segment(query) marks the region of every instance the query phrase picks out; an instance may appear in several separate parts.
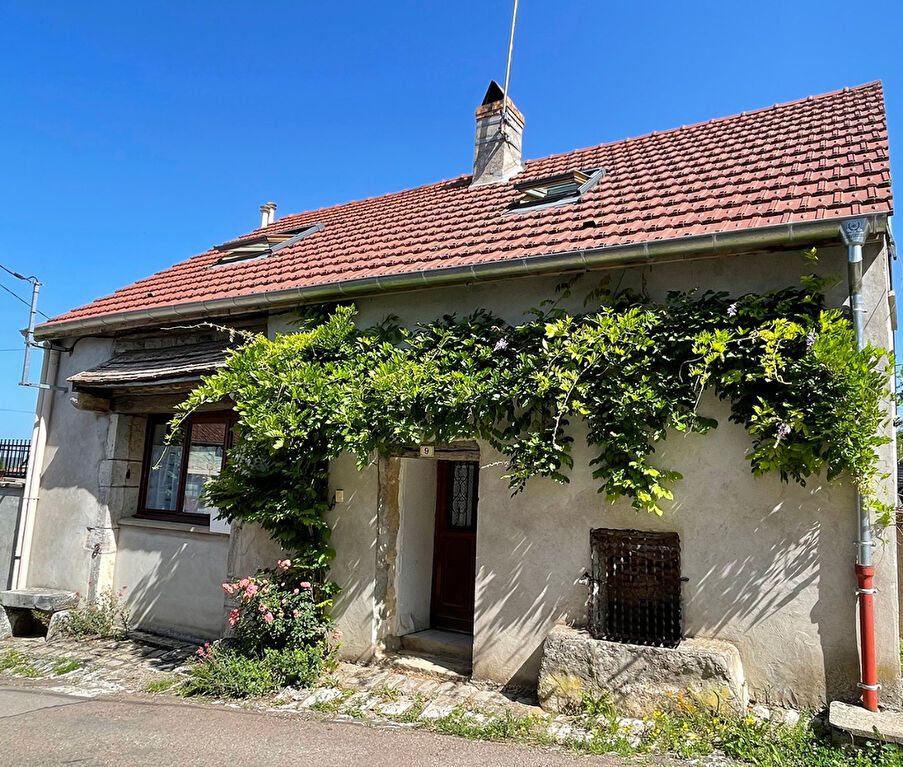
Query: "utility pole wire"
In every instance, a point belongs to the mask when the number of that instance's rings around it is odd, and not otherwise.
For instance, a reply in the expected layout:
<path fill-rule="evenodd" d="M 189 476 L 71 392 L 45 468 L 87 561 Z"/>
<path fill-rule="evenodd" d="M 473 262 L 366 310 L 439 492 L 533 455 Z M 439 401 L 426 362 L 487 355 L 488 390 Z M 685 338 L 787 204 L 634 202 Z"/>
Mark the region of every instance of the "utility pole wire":
<path fill-rule="evenodd" d="M 0 264 L 0 269 L 6 272 L 12 276 L 23 281 L 32 282 L 36 281 L 36 277 L 33 276 L 27 277 L 4 266 L 5 265 Z"/>
<path fill-rule="evenodd" d="M 30 302 L 23 298 L 7 287 L 0 282 L 0 288 L 22 303 L 26 306 L 30 307 Z M 37 310 L 37 313 L 42 315 L 45 319 L 50 319 L 46 314 L 39 310 Z M 3 267 L 0 264 L 0 268 L 4 269 L 4 271 L 10 271 Z"/>

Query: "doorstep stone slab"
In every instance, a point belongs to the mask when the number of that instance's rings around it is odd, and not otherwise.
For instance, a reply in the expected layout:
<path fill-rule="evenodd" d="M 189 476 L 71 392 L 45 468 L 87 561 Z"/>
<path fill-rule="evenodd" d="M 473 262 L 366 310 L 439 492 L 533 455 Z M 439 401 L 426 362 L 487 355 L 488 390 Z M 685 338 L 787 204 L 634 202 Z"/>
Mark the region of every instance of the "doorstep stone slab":
<path fill-rule="evenodd" d="M 78 598 L 76 592 L 45 588 L 24 589 L 0 591 L 0 605 L 6 608 L 54 612 L 77 606 Z"/>
<path fill-rule="evenodd" d="M 875 740 L 903 744 L 903 713 L 890 711 L 871 712 L 861 706 L 834 701 L 829 706 L 829 723 L 838 739 L 868 740 Z"/>
<path fill-rule="evenodd" d="M 538 695 L 541 706 L 548 711 L 564 713 L 577 709 L 585 697 L 606 697 L 626 715 L 640 717 L 673 704 L 675 696 L 682 695 L 714 709 L 727 705 L 740 712 L 748 706 L 748 694 L 739 653 L 736 647 L 727 642 L 702 639 L 685 639 L 675 648 L 633 645 L 594 639 L 588 632 L 565 626 L 555 626 L 545 640 L 538 683 Z"/>

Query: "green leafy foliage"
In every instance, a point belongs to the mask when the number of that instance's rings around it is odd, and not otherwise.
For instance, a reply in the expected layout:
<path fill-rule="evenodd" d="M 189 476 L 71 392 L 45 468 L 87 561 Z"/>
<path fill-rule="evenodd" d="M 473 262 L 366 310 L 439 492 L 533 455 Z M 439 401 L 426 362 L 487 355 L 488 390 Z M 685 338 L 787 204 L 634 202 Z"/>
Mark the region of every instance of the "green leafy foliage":
<path fill-rule="evenodd" d="M 318 585 L 306 580 L 302 572 L 288 560 L 281 560 L 275 570 L 261 570 L 256 576 L 243 578 L 236 582 L 223 584 L 225 592 L 235 598 L 238 604 L 231 612 L 229 618 L 236 647 L 247 655 L 261 656 L 267 649 L 301 648 L 320 647 L 326 656 L 327 642 L 335 636 L 326 612 L 331 604 L 330 590 L 327 585 Z"/>
<path fill-rule="evenodd" d="M 70 636 L 81 638 L 122 638 L 128 634 L 130 622 L 130 612 L 123 601 L 123 590 L 116 592 L 109 589 L 102 592 L 94 603 L 83 600 L 79 606 L 69 612 L 63 625 L 63 632 Z"/>
<path fill-rule="evenodd" d="M 507 479 L 515 493 L 532 477 L 542 476 L 566 483 L 573 464 L 571 422 L 583 419 L 594 455 L 591 465 L 601 493 L 612 499 L 627 497 L 636 509 L 660 514 L 681 475 L 654 462 L 656 445 L 672 431 L 704 433 L 718 424 L 698 411 L 706 388 L 730 403 L 732 420 L 745 426 L 752 440 L 748 456 L 754 473 L 778 472 L 783 480 L 803 483 L 824 470 L 831 479 L 847 471 L 872 508 L 884 513 L 876 494 L 876 455 L 887 387 L 886 353 L 876 348 L 857 351 L 849 322 L 840 311 L 824 309 L 823 281 L 810 276 L 800 287 L 733 298 L 724 293 L 673 293 L 660 305 L 631 293 L 592 292 L 595 308 L 583 314 L 570 314 L 548 301 L 515 326 L 482 309 L 467 317 L 447 316 L 409 330 L 392 319 L 376 327 L 356 328 L 354 306 L 338 306 L 303 321 L 298 331 L 271 339 L 256 336 L 231 355 L 225 368 L 204 380 L 183 405 L 182 415 L 206 404 L 231 399 L 239 416 L 241 437 L 222 474 L 208 486 L 207 497 L 228 519 L 258 522 L 295 555 L 296 564 L 309 580 L 323 584 L 329 559 L 326 492 L 328 461 L 348 451 L 363 465 L 376 453 L 387 455 L 403 446 L 479 438 L 487 441 L 507 457 Z"/>
<path fill-rule="evenodd" d="M 319 675 L 323 666 L 323 657 L 318 647 L 288 647 L 280 649 L 267 648 L 260 656 L 247 655 L 240 651 L 217 644 L 203 647 L 199 658 L 190 666 L 188 675 L 180 690 L 184 695 L 201 695 L 225 698 L 246 698 L 259 697 L 275 691 L 287 685 L 304 686 L 312 683 Z"/>

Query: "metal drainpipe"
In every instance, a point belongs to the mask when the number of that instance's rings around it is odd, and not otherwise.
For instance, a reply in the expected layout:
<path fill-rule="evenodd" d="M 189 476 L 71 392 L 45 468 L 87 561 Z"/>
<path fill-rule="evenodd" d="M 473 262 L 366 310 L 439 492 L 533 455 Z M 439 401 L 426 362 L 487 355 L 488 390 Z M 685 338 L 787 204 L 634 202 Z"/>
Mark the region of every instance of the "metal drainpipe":
<path fill-rule="evenodd" d="M 28 585 L 27 579 L 43 464 L 49 424 L 52 411 L 60 352 L 48 348 L 45 352 L 41 383 L 46 385 L 39 389 L 32 435 L 31 447 L 24 488 L 21 515 L 14 553 L 13 574 L 13 589 L 22 589 Z"/>
<path fill-rule="evenodd" d="M 878 682 L 875 644 L 874 601 L 875 597 L 873 555 L 874 544 L 869 510 L 863 502 L 862 494 L 857 490 L 856 498 L 858 519 L 858 533 L 856 566 L 858 607 L 860 632 L 861 678 L 858 686 L 862 691 L 862 702 L 865 708 L 871 711 L 878 711 L 878 693 L 881 687 Z M 841 224 L 841 233 L 848 250 L 848 276 L 852 319 L 856 337 L 857 349 L 865 349 L 865 313 L 862 294 L 863 257 L 862 252 L 868 230 L 868 222 L 864 219 L 851 219 Z"/>

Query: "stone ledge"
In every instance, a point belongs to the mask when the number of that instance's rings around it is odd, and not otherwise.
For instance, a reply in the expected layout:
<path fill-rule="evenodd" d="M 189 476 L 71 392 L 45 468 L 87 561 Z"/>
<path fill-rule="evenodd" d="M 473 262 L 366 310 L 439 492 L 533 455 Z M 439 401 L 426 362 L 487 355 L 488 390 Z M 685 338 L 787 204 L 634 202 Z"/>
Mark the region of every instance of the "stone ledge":
<path fill-rule="evenodd" d="M 739 652 L 736 647 L 724 641 L 705 639 L 686 639 L 676 648 L 633 645 L 593 639 L 587 632 L 565 626 L 555 626 L 545 640 L 538 684 L 539 702 L 545 710 L 563 713 L 578 707 L 585 696 L 606 697 L 626 715 L 642 717 L 657 708 L 667 707 L 674 696 L 683 694 L 714 709 L 727 706 L 743 711 L 748 704 L 748 694 Z"/>
<path fill-rule="evenodd" d="M 0 591 L 0 605 L 6 608 L 44 611 L 53 612 L 73 607 L 78 604 L 78 597 L 75 592 L 63 590 L 46 588 L 31 588 L 27 589 Z"/>
<path fill-rule="evenodd" d="M 829 706 L 829 723 L 835 734 L 835 739 L 839 741 L 854 742 L 864 740 L 875 740 L 903 744 L 903 713 L 891 711 L 871 712 L 861 706 L 834 701 Z"/>

